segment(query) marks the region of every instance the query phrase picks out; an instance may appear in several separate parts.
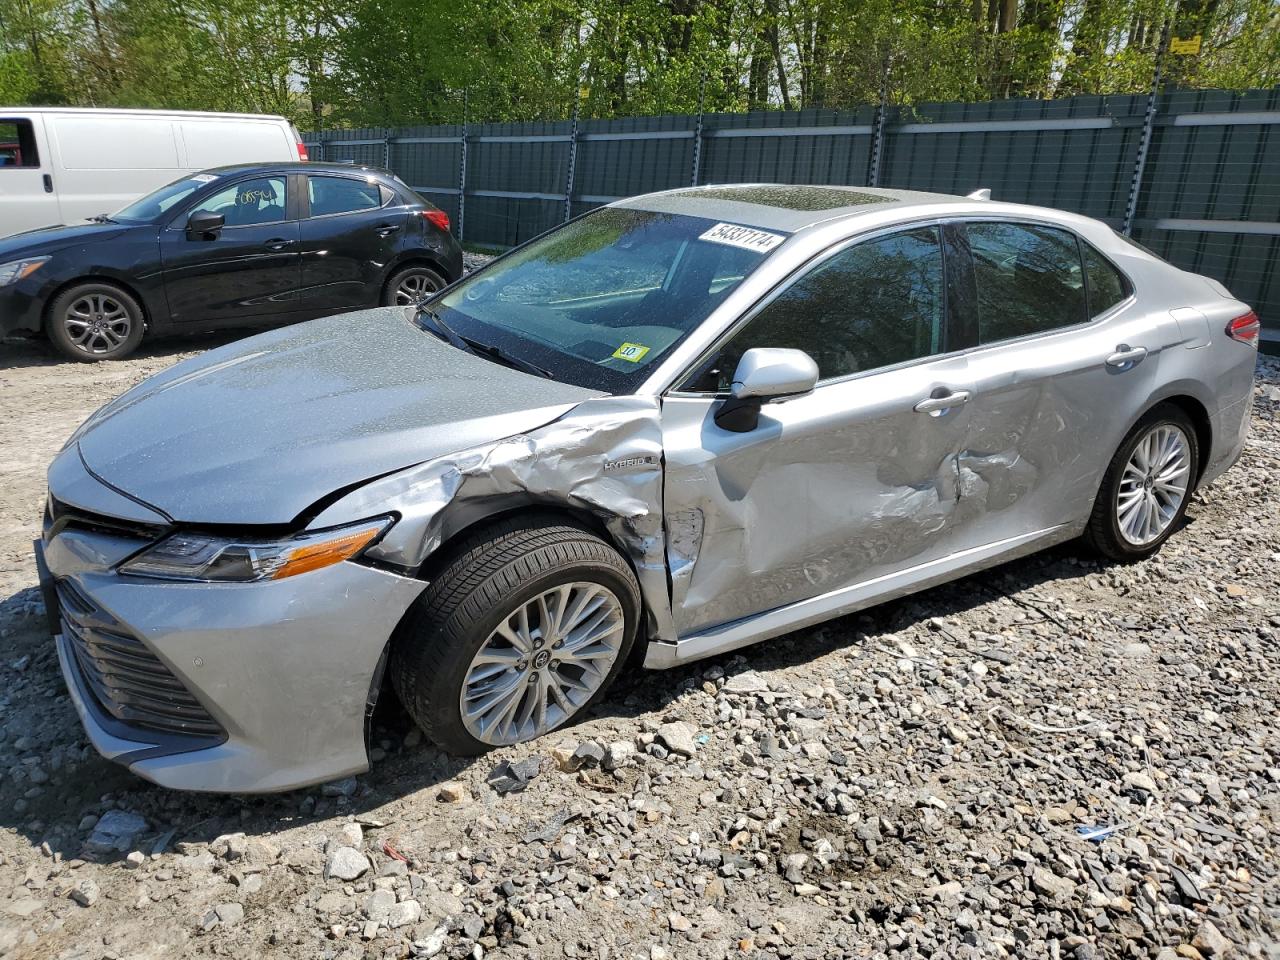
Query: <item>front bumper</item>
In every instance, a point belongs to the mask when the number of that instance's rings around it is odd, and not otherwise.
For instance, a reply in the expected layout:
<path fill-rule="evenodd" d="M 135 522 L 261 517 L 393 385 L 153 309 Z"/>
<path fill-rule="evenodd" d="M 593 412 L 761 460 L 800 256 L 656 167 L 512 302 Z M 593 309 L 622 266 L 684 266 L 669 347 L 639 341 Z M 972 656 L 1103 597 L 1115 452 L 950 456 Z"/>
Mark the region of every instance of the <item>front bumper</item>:
<path fill-rule="evenodd" d="M 225 739 L 178 736 L 121 723 L 97 699 L 72 646 L 77 637 L 67 621 L 59 618 L 58 655 L 71 698 L 93 745 L 103 756 L 162 786 L 187 790 L 225 792 L 270 792 L 287 790 L 363 772 L 368 766 L 365 738 L 366 709 L 384 650 L 396 624 L 424 586 L 421 582 L 350 562 L 275 582 L 236 584 L 179 583 L 122 577 L 109 570 L 58 569 L 67 552 L 36 548 L 44 586 L 62 579 L 150 650 L 200 703 L 225 732 Z"/>
<path fill-rule="evenodd" d="M 15 333 L 40 331 L 42 325 L 44 302 L 40 286 L 36 281 L 42 271 L 38 271 L 30 277 L 20 281 L 16 284 L 0 287 L 0 335 L 7 335 Z"/>

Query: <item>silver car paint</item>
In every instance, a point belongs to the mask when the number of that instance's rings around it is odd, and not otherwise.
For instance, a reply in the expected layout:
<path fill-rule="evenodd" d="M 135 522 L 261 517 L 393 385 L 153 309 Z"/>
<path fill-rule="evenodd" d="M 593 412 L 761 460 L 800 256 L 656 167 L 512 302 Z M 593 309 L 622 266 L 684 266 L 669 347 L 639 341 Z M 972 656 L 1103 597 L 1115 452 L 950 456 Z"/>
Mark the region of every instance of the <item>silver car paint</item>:
<path fill-rule="evenodd" d="M 140 384 L 103 409 L 79 435 L 78 446 L 88 467 L 106 482 L 179 521 L 209 524 L 287 524 L 316 502 L 338 490 L 481 442 L 495 440 L 545 423 L 598 392 L 525 374 L 453 348 L 414 325 L 410 308 L 391 307 L 351 313 L 284 328 L 209 351 Z"/>
<path fill-rule="evenodd" d="M 1162 396 L 1190 397 L 1204 406 L 1214 430 L 1203 476 L 1208 482 L 1237 457 L 1244 442 L 1255 352 L 1215 333 L 1245 308 L 1203 281 L 1139 253 L 1092 220 L 1038 208 L 882 191 L 887 200 L 833 218 L 695 197 L 698 212 L 768 229 L 799 227 L 631 397 L 578 397 L 547 405 L 500 437 L 486 433 L 525 409 L 513 403 L 482 429 L 449 433 L 444 412 L 401 468 L 361 486 L 342 457 L 323 494 L 356 483 L 311 519 L 314 529 L 393 510 L 401 519 L 372 552 L 379 561 L 412 570 L 460 530 L 494 513 L 533 506 L 568 508 L 596 521 L 636 566 L 649 618 L 648 666 L 665 667 L 733 648 L 894 597 L 1074 536 L 1083 526 L 1107 461 L 1132 423 Z M 1028 220 L 1075 229 L 1131 275 L 1138 299 L 1077 330 L 934 358 L 821 385 L 811 395 L 765 406 L 757 433 L 728 435 L 713 424 L 716 399 L 675 390 L 681 375 L 768 292 L 834 245 L 910 223 L 965 216 Z M 55 575 L 70 575 L 143 636 L 235 733 L 224 747 L 136 762 L 134 768 L 160 782 L 195 789 L 282 789 L 362 768 L 362 704 L 392 628 L 423 586 L 418 580 L 349 563 L 275 584 L 201 585 L 128 582 L 92 565 L 112 553 L 69 543 L 48 553 Z M 110 505 L 112 495 L 94 491 L 64 453 L 49 475 L 54 495 L 74 489 L 82 502 Z M 280 708 L 235 693 L 237 681 L 261 691 L 244 666 L 262 664 L 264 675 L 291 688 Z M 972 402 L 930 416 L 911 409 L 937 386 L 970 390 Z M 271 511 L 221 500 L 224 514 L 285 515 L 305 497 L 271 492 Z M 1115 373 L 1096 370 L 1122 342 L 1148 350 L 1140 363 Z M 624 201 L 629 205 L 690 212 L 686 191 Z M 184 484 L 199 465 L 177 464 L 161 469 L 150 496 L 162 499 L 164 482 Z M 538 381 L 477 360 L 512 393 Z M 464 414 L 495 382 L 487 381 L 448 395 Z M 273 423 L 273 430 L 309 429 L 305 405 Z M 211 669 L 203 652 L 220 643 L 236 656 Z M 90 735 L 104 752 L 116 747 L 81 707 Z M 1085 403 L 1101 382 L 1105 409 Z M 79 438 L 90 450 L 98 425 L 91 424 Z M 239 354 L 232 350 L 212 361 L 221 370 Z M 160 385 L 204 368 L 197 365 L 161 379 Z M 256 337 L 238 346 L 251 355 L 263 346 Z M 358 414 L 358 434 L 379 437 Z M 202 516 L 198 497 L 191 497 L 190 516 Z M 276 484 L 293 484 L 293 469 Z"/>

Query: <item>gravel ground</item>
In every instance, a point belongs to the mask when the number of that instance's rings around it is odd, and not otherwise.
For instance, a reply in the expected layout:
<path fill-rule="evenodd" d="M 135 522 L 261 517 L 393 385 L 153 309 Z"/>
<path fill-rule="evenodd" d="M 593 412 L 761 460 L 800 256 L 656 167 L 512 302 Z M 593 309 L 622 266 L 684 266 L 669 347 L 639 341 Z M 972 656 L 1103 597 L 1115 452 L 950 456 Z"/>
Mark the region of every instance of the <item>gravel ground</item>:
<path fill-rule="evenodd" d="M 83 738 L 45 633 L 28 548 L 38 529 L 44 467 L 82 417 L 129 385 L 214 340 L 162 343 L 125 362 L 95 366 L 58 363 L 35 345 L 0 345 L 0 472 L 0 955 L 75 959 L 207 956 L 314 958 L 466 957 L 673 958 L 765 955 L 785 958 L 956 957 L 1280 957 L 1280 675 L 1274 665 L 1280 617 L 1280 362 L 1260 360 L 1253 430 L 1241 464 L 1194 500 L 1187 524 L 1154 560 L 1110 567 L 1067 547 L 692 668 L 628 677 L 593 717 L 561 735 L 470 762 L 450 760 L 424 743 L 392 702 L 379 708 L 374 769 L 365 777 L 268 798 L 186 796 L 153 787 L 99 758 Z"/>

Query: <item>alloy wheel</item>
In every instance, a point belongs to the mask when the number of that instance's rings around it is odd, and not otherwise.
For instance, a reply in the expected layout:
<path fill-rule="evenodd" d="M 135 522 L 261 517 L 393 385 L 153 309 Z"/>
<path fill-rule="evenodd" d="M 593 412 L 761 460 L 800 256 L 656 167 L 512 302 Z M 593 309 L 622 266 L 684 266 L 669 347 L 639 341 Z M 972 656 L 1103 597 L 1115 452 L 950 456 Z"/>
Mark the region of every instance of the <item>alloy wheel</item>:
<path fill-rule="evenodd" d="M 591 700 L 607 679 L 617 659 L 625 636 L 625 619 L 621 603 L 611 590 L 595 582 L 573 582 L 552 588 L 526 602 L 506 616 L 477 651 L 465 675 L 460 700 L 462 722 L 468 733 L 483 743 L 496 746 L 528 741 L 560 726 Z"/>
<path fill-rule="evenodd" d="M 133 329 L 133 319 L 124 305 L 108 293 L 91 293 L 74 300 L 68 307 L 63 317 L 63 324 L 72 346 L 88 354 L 97 355 L 113 352 L 127 341 Z"/>
<path fill-rule="evenodd" d="M 398 306 L 415 306 L 423 301 L 438 289 L 438 285 L 429 274 L 425 273 L 410 273 L 404 276 L 396 286 L 394 294 L 394 304 Z"/>
<path fill-rule="evenodd" d="M 1190 445 L 1186 433 L 1174 424 L 1162 423 L 1154 426 L 1138 440 L 1124 467 L 1117 487 L 1115 508 L 1118 528 L 1125 540 L 1133 546 L 1145 546 L 1160 538 L 1169 528 L 1187 495 L 1190 478 Z"/>

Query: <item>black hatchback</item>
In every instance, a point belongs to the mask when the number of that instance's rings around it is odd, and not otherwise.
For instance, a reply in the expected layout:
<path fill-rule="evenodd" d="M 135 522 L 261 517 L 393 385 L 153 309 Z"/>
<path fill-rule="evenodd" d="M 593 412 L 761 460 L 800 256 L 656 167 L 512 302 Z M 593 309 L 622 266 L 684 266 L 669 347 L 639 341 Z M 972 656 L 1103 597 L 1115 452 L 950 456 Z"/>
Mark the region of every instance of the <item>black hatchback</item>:
<path fill-rule="evenodd" d="M 85 361 L 120 358 L 135 350 L 142 336 L 285 324 L 366 307 L 414 303 L 457 279 L 462 273 L 462 250 L 449 231 L 449 215 L 428 203 L 391 173 L 374 168 L 335 164 L 288 162 L 215 168 L 174 181 L 118 211 L 78 225 L 47 227 L 0 240 L 0 334 L 45 331 L 61 353 Z"/>

